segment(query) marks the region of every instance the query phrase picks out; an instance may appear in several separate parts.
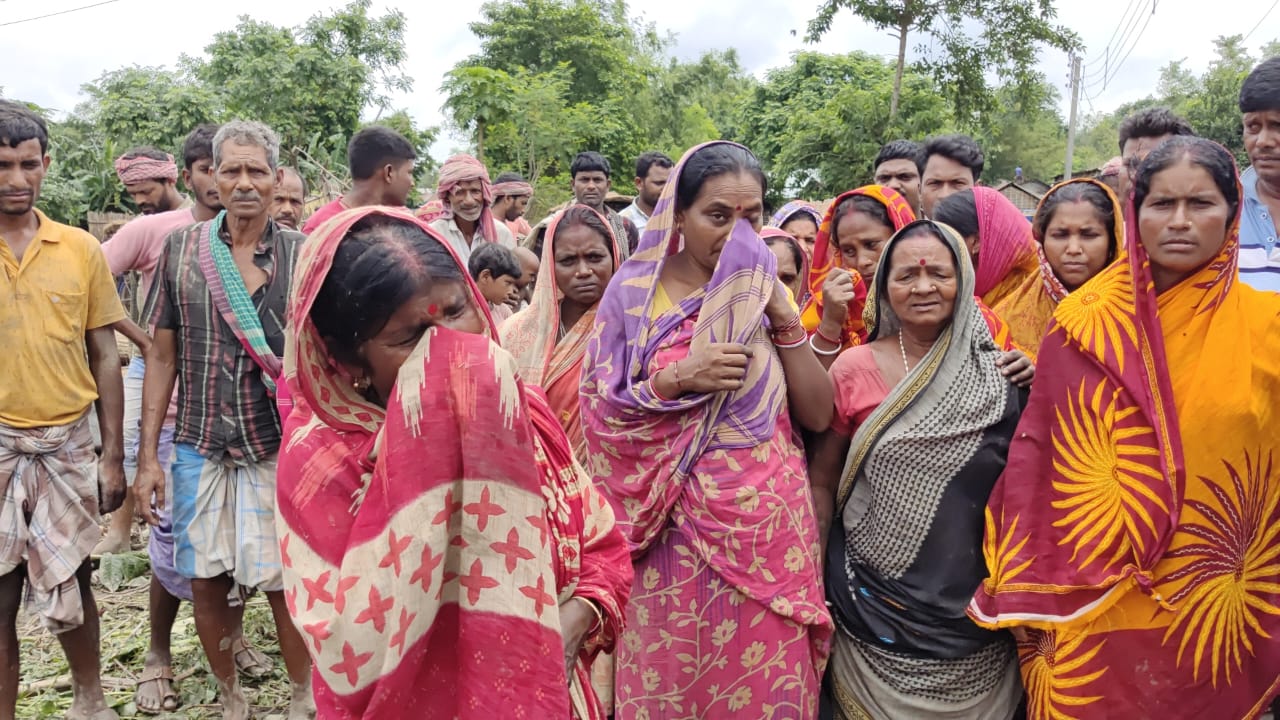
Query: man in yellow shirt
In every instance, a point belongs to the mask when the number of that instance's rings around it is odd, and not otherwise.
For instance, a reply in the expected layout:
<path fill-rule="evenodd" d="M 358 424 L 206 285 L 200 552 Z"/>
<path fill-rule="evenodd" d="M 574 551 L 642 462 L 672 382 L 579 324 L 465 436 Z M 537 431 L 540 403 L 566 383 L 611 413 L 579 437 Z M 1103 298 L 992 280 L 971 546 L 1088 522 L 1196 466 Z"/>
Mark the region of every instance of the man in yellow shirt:
<path fill-rule="evenodd" d="M 99 514 L 119 508 L 125 492 L 122 462 L 123 384 L 112 324 L 126 317 L 98 242 L 89 233 L 53 222 L 34 207 L 49 163 L 47 129 L 44 121 L 21 104 L 0 100 L 0 347 L 0 520 L 0 720 L 14 717 L 20 659 L 15 620 L 26 582 L 34 610 L 59 638 L 71 668 L 75 699 L 66 717 L 78 720 L 110 720 L 118 717 L 107 705 L 101 688 L 98 613 L 90 585 L 89 553 L 99 538 Z M 87 414 L 96 402 L 103 456 L 96 457 Z"/>

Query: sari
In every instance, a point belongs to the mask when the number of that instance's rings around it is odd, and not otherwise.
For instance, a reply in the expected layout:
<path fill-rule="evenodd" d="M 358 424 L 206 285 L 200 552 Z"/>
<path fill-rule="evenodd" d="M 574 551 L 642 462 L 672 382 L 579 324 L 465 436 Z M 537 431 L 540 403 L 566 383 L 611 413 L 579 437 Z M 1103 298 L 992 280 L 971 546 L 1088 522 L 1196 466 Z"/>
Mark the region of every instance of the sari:
<path fill-rule="evenodd" d="M 814 222 L 816 227 L 820 227 L 823 219 L 823 213 L 810 202 L 802 200 L 794 200 L 787 203 L 772 216 L 768 224 L 769 227 L 781 229 L 784 225 L 798 215 L 805 215 Z"/>
<path fill-rule="evenodd" d="M 589 309 L 571 328 L 563 328 L 560 311 L 564 293 L 559 290 L 555 275 L 554 243 L 545 241 L 533 297 L 529 306 L 512 316 L 500 329 L 502 344 L 515 358 L 518 373 L 525 383 L 542 387 L 552 410 L 572 445 L 575 458 L 584 467 L 589 467 L 585 436 L 581 424 L 580 401 L 581 375 L 587 340 L 595 321 L 596 308 Z M 603 717 L 613 712 L 613 662 L 610 656 L 602 653 L 591 666 L 591 684 L 604 711 Z M 539 224 L 547 238 L 554 238 L 557 226 L 564 214 L 563 210 Z M 609 243 L 612 247 L 613 271 L 617 271 L 621 258 L 617 242 L 610 229 Z M 630 560 L 621 546 L 621 562 L 629 565 Z M 599 503 L 607 503 L 598 491 L 591 496 Z M 625 596 L 631 591 L 629 582 L 619 590 Z M 564 334 L 557 340 L 556 336 L 562 328 Z"/>
<path fill-rule="evenodd" d="M 590 502 L 591 488 L 540 392 L 518 380 L 514 359 L 494 342 L 494 327 L 474 282 L 466 281 L 486 326 L 483 336 L 429 328 L 401 369 L 386 410 L 357 393 L 331 358 L 309 315 L 340 243 L 355 223 L 373 214 L 416 223 L 443 244 L 443 239 L 403 210 L 371 207 L 344 212 L 317 230 L 304 246 L 294 284 L 285 357 L 286 377 L 297 404 L 286 425 L 278 479 L 278 522 L 288 608 L 312 656 L 314 693 L 320 718 L 488 718 L 503 716 L 601 718 L 599 707 L 583 682 L 591 657 L 616 636 L 630 573 L 624 545 L 606 504 Z M 558 607 L 572 597 L 587 598 L 600 606 L 604 621 L 584 647 L 572 679 L 565 676 Z"/>
<path fill-rule="evenodd" d="M 827 547 L 826 588 L 838 629 L 828 680 L 828 697 L 837 718 L 947 718 L 953 720 L 1009 720 L 1021 697 L 1013 638 L 1007 633 L 981 629 L 965 615 L 966 606 L 986 573 L 981 554 L 984 520 L 982 509 L 1001 472 L 1022 406 L 1022 394 L 1002 377 L 994 362 L 1004 352 L 994 339 L 988 317 L 973 294 L 974 272 L 962 239 L 948 227 L 937 223 L 958 263 L 960 281 L 951 322 L 919 363 L 857 426 L 835 496 L 835 514 Z M 868 311 L 872 339 L 899 332 L 899 320 L 886 300 L 886 279 L 892 247 L 904 233 L 900 230 L 884 249 Z M 856 348 L 838 358 L 833 375 L 870 348 Z M 857 398 L 840 401 L 838 405 L 857 403 Z"/>
<path fill-rule="evenodd" d="M 515 358 L 519 375 L 525 383 L 541 387 L 572 445 L 578 461 L 587 465 L 585 437 L 582 430 L 579 397 L 581 385 L 582 366 L 588 338 L 595 321 L 596 308 L 589 309 L 571 328 L 562 328 L 560 311 L 564 294 L 558 287 L 555 275 L 555 259 L 553 242 L 544 242 L 534 294 L 528 306 L 511 317 L 500 329 L 502 344 Z M 609 240 L 615 273 L 621 261 L 617 239 L 610 230 Z M 547 221 L 545 238 L 554 238 L 557 227 L 564 214 L 563 210 Z M 564 336 L 556 338 L 562 330 Z"/>
<path fill-rule="evenodd" d="M 976 205 L 980 243 L 976 272 L 975 293 L 988 307 L 995 308 L 1029 277 L 1038 277 L 1040 265 L 1036 244 L 1032 238 L 1031 225 L 1021 211 L 1014 204 L 993 188 L 975 185 L 972 189 Z"/>
<path fill-rule="evenodd" d="M 1013 342 L 1035 362 L 1038 348 L 1048 331 L 1055 308 L 1069 293 L 1052 269 L 1043 250 L 1043 238 L 1034 237 L 1039 269 L 1037 273 L 1027 275 L 1023 281 L 991 309 L 1010 326 Z M 1067 185 L 1074 183 L 1088 183 L 1103 189 L 1112 204 L 1113 216 L 1116 220 L 1116 231 L 1110 239 L 1112 255 L 1116 255 L 1123 244 L 1123 209 L 1112 190 L 1100 181 L 1090 178 L 1077 178 L 1055 185 L 1041 199 L 1037 214 L 1051 196 Z"/>
<path fill-rule="evenodd" d="M 1280 297 L 1238 283 L 1239 215 L 1231 223 L 1218 256 L 1190 277 L 1157 296 L 1131 201 L 1126 245 L 1119 259 L 1061 302 L 1041 352 L 1034 391 L 1010 452 L 1009 466 L 990 498 L 984 551 L 991 574 L 970 605 L 970 615 L 987 627 L 1027 627 L 1027 640 L 1019 647 L 1031 718 L 1256 718 L 1275 694 L 1280 673 L 1280 563 L 1280 469 L 1275 462 L 1275 428 L 1280 418 Z"/>
<path fill-rule="evenodd" d="M 624 634 L 617 651 L 617 720 L 666 717 L 816 717 L 818 689 L 832 627 L 821 592 L 816 523 L 802 450 L 793 442 L 781 362 L 769 338 L 764 309 L 776 282 L 776 258 L 747 222 L 738 222 L 724 246 L 709 284 L 673 304 L 658 280 L 665 261 L 682 247 L 681 235 L 673 230 L 675 191 L 686 162 L 705 145 L 689 150 L 674 170 L 636 252 L 621 268 L 604 294 L 587 348 L 582 385 L 583 426 L 595 476 L 614 507 L 636 563 L 636 579 Z M 717 341 L 747 344 L 755 351 L 741 390 L 687 395 L 668 401 L 654 394 L 647 379 L 663 367 Z"/>
<path fill-rule="evenodd" d="M 848 312 L 840 339 L 842 350 L 861 344 L 866 341 L 866 330 L 863 315 L 867 294 L 866 284 L 858 271 L 845 265 L 833 232 L 835 213 L 842 201 L 856 195 L 863 195 L 878 201 L 885 207 L 895 232 L 914 221 L 915 217 L 905 198 L 891 188 L 877 185 L 868 185 L 842 194 L 831 203 L 820 224 L 808 278 L 809 295 L 801 314 L 802 324 L 810 335 L 816 332 L 822 320 L 823 304 L 823 287 L 832 268 L 841 268 L 853 275 L 855 286 L 855 297 L 849 302 Z"/>

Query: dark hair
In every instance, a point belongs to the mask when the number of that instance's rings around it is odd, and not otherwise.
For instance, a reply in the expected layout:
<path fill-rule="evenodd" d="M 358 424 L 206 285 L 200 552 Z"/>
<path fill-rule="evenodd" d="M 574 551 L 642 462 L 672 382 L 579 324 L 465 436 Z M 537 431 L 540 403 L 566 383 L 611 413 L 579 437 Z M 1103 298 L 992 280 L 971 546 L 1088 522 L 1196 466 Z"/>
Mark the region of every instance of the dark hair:
<path fill-rule="evenodd" d="M 1139 167 L 1134 184 L 1134 212 L 1140 216 L 1143 202 L 1150 191 L 1151 181 L 1156 174 L 1167 169 L 1184 158 L 1207 171 L 1229 205 L 1229 218 L 1234 218 L 1240 203 L 1240 189 L 1237 183 L 1236 167 L 1233 156 L 1219 144 L 1203 138 L 1180 136 L 1167 140 L 1150 153 Z"/>
<path fill-rule="evenodd" d="M 653 151 L 642 153 L 638 158 L 636 164 L 636 178 L 645 179 L 652 167 L 656 166 L 662 168 L 670 168 L 674 167 L 674 163 L 671 158 L 661 152 Z"/>
<path fill-rule="evenodd" d="M 0 143 L 11 148 L 16 148 L 22 143 L 33 139 L 38 140 L 42 154 L 47 153 L 49 142 L 47 125 L 43 118 L 22 104 L 6 100 L 0 100 Z"/>
<path fill-rule="evenodd" d="M 980 179 L 986 161 L 982 149 L 973 139 L 967 136 L 957 134 L 931 138 L 925 143 L 917 157 L 917 171 L 923 176 L 928 161 L 932 156 L 939 155 L 968 168 L 971 172 L 975 182 Z"/>
<path fill-rule="evenodd" d="M 1122 153 L 1127 140 L 1141 138 L 1155 138 L 1167 135 L 1178 136 L 1192 136 L 1196 134 L 1188 122 L 1165 107 L 1156 107 L 1143 110 L 1127 117 L 1119 126 L 1119 147 Z"/>
<path fill-rule="evenodd" d="M 1046 230 L 1059 206 L 1070 203 L 1085 202 L 1092 206 L 1102 219 L 1107 233 L 1109 247 L 1108 260 L 1114 259 L 1117 248 L 1116 220 L 1112 198 L 1102 188 L 1091 182 L 1069 182 L 1050 190 L 1041 203 L 1033 220 L 1033 231 L 1037 240 L 1042 243 Z"/>
<path fill-rule="evenodd" d="M 122 155 L 121 158 L 127 160 L 135 159 L 141 157 L 159 161 L 167 161 L 171 158 L 168 154 L 156 148 L 149 146 L 140 146 L 131 149 Z"/>
<path fill-rule="evenodd" d="M 291 174 L 297 177 L 302 187 L 302 193 L 305 200 L 308 188 L 306 181 L 302 174 L 295 168 L 290 166 L 282 166 L 281 169 L 285 174 Z"/>
<path fill-rule="evenodd" d="M 871 197 L 859 194 L 846 198 L 837 205 L 833 213 L 830 234 L 830 241 L 833 245 L 838 244 L 838 227 L 841 219 L 855 213 L 861 213 L 880 223 L 890 230 L 894 231 L 894 226 L 889 216 L 888 211 L 884 204 Z"/>
<path fill-rule="evenodd" d="M 567 208 L 563 213 L 556 226 L 557 235 L 563 230 L 580 226 L 588 228 L 598 234 L 611 258 L 614 254 L 613 242 L 608 239 L 612 236 L 612 232 L 602 219 L 599 214 L 585 205 L 575 204 Z"/>
<path fill-rule="evenodd" d="M 974 237 L 979 235 L 979 224 L 975 192 L 971 189 L 967 189 L 948 196 L 936 204 L 931 218 L 935 221 L 949 226 L 956 230 L 962 237 Z"/>
<path fill-rule="evenodd" d="M 676 191 L 676 210 L 685 210 L 693 204 L 706 181 L 719 176 L 731 173 L 745 172 L 755 177 L 760 183 L 762 196 L 767 194 L 767 179 L 756 156 L 749 150 L 742 146 L 731 143 L 716 143 L 702 148 L 689 157 L 680 175 Z"/>
<path fill-rule="evenodd" d="M 526 182 L 524 176 L 517 172 L 505 172 L 498 175 L 492 182 L 495 184 L 510 182 Z"/>
<path fill-rule="evenodd" d="M 889 142 L 881 147 L 872 166 L 872 174 L 882 164 L 889 161 L 902 159 L 909 160 L 913 163 L 917 163 L 922 150 L 921 145 L 911 140 L 900 139 Z"/>
<path fill-rule="evenodd" d="M 398 132 L 386 126 L 373 125 L 357 131 L 350 140 L 347 153 L 350 172 L 353 180 L 367 180 L 375 176 L 379 170 L 387 165 L 416 159 L 417 154 L 410 142 Z"/>
<path fill-rule="evenodd" d="M 1280 110 L 1280 56 L 1267 59 L 1255 67 L 1243 81 L 1239 95 L 1239 108 L 1242 113 L 1262 112 L 1272 110 Z"/>
<path fill-rule="evenodd" d="M 804 257 L 798 241 L 793 238 L 789 241 L 780 235 L 771 235 L 762 238 L 767 247 L 771 247 L 775 246 L 779 243 L 784 243 L 791 251 L 797 271 L 802 272 L 804 265 Z"/>
<path fill-rule="evenodd" d="M 485 242 L 472 251 L 468 263 L 468 269 L 473 279 L 478 280 L 482 271 L 487 270 L 494 279 L 506 275 L 518 280 L 523 277 L 523 270 L 514 254 L 507 248 L 497 243 Z"/>
<path fill-rule="evenodd" d="M 427 282 L 464 282 L 464 277 L 453 256 L 440 242 L 414 223 L 379 215 L 372 215 L 357 222 L 339 244 L 330 270 L 323 283 L 310 312 L 311 319 L 332 356 L 342 362 L 354 365 L 361 364 L 358 354 L 359 346 L 382 331 L 393 314 Z"/>
<path fill-rule="evenodd" d="M 183 145 L 183 160 L 185 169 L 191 170 L 196 162 L 203 160 L 212 160 L 213 156 L 212 142 L 221 126 L 214 124 L 201 124 L 192 130 L 185 139 Z"/>
<path fill-rule="evenodd" d="M 611 178 L 611 167 L 609 161 L 600 153 L 593 151 L 579 152 L 570 165 L 571 180 L 580 173 L 585 172 L 602 172 L 607 178 Z"/>

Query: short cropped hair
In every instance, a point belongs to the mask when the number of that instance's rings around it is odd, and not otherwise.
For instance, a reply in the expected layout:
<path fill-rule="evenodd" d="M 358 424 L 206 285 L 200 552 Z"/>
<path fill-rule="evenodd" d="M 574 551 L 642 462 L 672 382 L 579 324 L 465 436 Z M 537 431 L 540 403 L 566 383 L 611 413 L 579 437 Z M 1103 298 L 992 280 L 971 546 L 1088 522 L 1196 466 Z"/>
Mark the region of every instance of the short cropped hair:
<path fill-rule="evenodd" d="M 366 180 L 371 178 L 383 167 L 390 164 L 417 159 L 417 154 L 410 142 L 398 132 L 386 126 L 374 125 L 358 130 L 348 144 L 348 160 L 350 172 L 353 180 Z"/>
<path fill-rule="evenodd" d="M 1123 153 L 1124 145 L 1131 139 L 1162 137 L 1166 135 L 1179 136 L 1196 136 L 1195 131 L 1188 122 L 1165 107 L 1155 107 L 1140 111 L 1126 118 L 1121 124 L 1119 130 L 1119 148 Z"/>
<path fill-rule="evenodd" d="M 570 167 L 571 179 L 575 178 L 580 172 L 602 172 L 607 178 L 611 178 L 611 167 L 609 161 L 600 153 L 593 151 L 587 151 L 577 154 Z"/>
<path fill-rule="evenodd" d="M 498 243 L 486 242 L 473 250 L 468 261 L 468 269 L 473 279 L 478 280 L 483 270 L 488 270 L 494 279 L 506 275 L 518 280 L 523 277 L 523 270 L 514 254 L 506 247 Z"/>
<path fill-rule="evenodd" d="M 917 169 L 923 177 L 927 162 L 932 156 L 939 155 L 970 169 L 975 182 L 980 179 L 986 161 L 982 149 L 973 139 L 965 135 L 956 134 L 930 138 L 924 145 L 917 158 Z"/>

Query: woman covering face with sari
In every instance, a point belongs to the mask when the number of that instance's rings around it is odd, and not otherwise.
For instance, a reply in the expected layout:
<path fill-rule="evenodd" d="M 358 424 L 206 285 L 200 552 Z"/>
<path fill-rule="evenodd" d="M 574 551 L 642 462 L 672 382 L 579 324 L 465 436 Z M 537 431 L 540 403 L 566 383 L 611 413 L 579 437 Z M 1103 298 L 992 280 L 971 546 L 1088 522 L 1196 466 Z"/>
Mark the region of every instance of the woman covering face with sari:
<path fill-rule="evenodd" d="M 990 498 L 985 552 L 991 575 L 975 596 L 970 613 L 983 625 L 1016 629 L 1031 718 L 1137 718 L 1234 720 L 1258 717 L 1276 692 L 1280 660 L 1280 478 L 1275 431 L 1280 415 L 1280 295 L 1255 291 L 1238 281 L 1240 188 L 1231 154 L 1209 140 L 1181 137 L 1166 141 L 1143 161 L 1136 178 L 1122 258 L 1061 302 L 1041 352 L 1040 376 L 1010 452 L 1008 469 Z"/>
<path fill-rule="evenodd" d="M 1023 283 L 991 309 L 1009 325 L 1014 343 L 1034 356 L 1047 332 L 1055 308 L 1068 295 L 1100 272 L 1115 259 L 1123 243 L 1123 213 L 1117 198 L 1105 184 L 1091 178 L 1079 178 L 1060 183 L 1049 190 L 1039 204 L 1032 226 L 1040 267 L 1039 273 L 1027 276 Z"/>
<path fill-rule="evenodd" d="M 363 208 L 342 213 L 316 231 L 302 251 L 290 309 L 285 371 L 296 406 L 287 423 L 278 479 L 279 521 L 287 600 L 314 662 L 316 700 L 321 718 L 410 718 L 603 717 L 586 680 L 586 663 L 618 630 L 632 571 L 612 515 L 574 461 L 568 441 L 540 393 L 517 379 L 515 360 L 494 342 L 493 324 L 477 289 L 441 237 L 402 210 Z"/>
<path fill-rule="evenodd" d="M 581 411 L 594 473 L 616 510 L 636 563 L 636 581 L 617 660 L 616 717 L 620 720 L 671 717 L 745 717 L 814 718 L 831 621 L 821 597 L 816 529 L 803 454 L 792 438 L 790 404 L 800 425 L 819 432 L 828 425 L 832 403 L 829 384 L 811 351 L 793 305 L 776 277 L 776 259 L 758 235 L 765 180 L 756 158 L 740 145 L 716 141 L 689 151 L 675 168 L 636 253 L 622 266 L 601 301 L 584 365 Z"/>
<path fill-rule="evenodd" d="M 832 202 L 822 222 L 808 279 L 810 294 L 802 314 L 803 325 L 811 335 L 812 347 L 827 368 L 841 351 L 863 343 L 866 337 L 863 314 L 868 289 L 874 281 L 874 274 L 884 248 L 892 235 L 916 219 L 905 199 L 895 191 L 884 186 L 870 185 L 847 192 Z"/>
<path fill-rule="evenodd" d="M 1022 696 L 1012 636 L 979 628 L 965 615 L 965 607 L 987 571 L 982 559 L 983 507 L 1002 469 L 1022 405 L 1022 394 L 995 367 L 1003 351 L 993 339 L 991 324 L 973 294 L 974 274 L 960 236 L 945 226 L 921 220 L 896 233 L 882 253 L 869 306 L 870 342 L 843 353 L 831 368 L 836 410 L 831 430 L 816 441 L 812 469 L 820 526 L 827 529 L 826 588 L 838 629 L 824 696 L 837 718 L 944 718 L 958 720 L 1009 720 Z"/>

